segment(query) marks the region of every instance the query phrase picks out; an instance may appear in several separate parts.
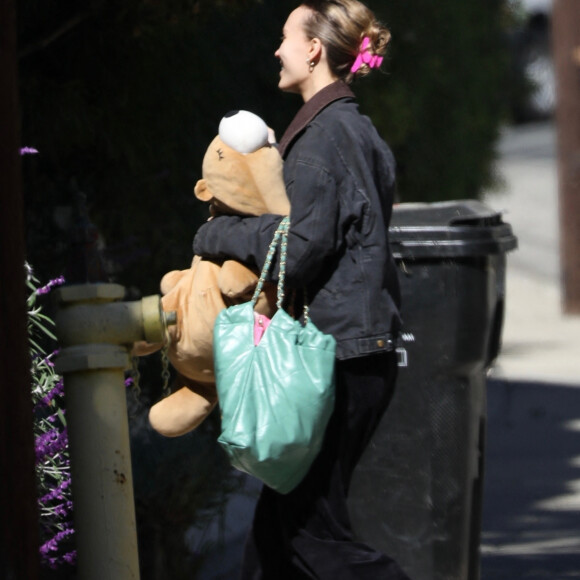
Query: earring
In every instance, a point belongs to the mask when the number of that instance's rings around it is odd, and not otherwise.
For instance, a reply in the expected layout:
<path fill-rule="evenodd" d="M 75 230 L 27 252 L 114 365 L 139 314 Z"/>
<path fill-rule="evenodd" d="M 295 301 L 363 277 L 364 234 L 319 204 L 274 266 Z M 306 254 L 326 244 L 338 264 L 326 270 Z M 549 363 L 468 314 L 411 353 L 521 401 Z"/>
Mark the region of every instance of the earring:
<path fill-rule="evenodd" d="M 307 59 L 306 58 L 306 62 L 309 66 L 309 72 L 312 73 L 316 64 L 315 61 Z"/>

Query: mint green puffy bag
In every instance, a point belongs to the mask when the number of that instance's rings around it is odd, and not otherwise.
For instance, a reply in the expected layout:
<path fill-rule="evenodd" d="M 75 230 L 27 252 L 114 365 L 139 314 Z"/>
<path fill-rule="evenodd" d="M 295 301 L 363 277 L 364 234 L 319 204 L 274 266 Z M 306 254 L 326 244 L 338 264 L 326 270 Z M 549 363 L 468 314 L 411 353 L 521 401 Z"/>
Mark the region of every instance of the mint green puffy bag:
<path fill-rule="evenodd" d="M 327 424 L 334 407 L 335 338 L 319 331 L 309 319 L 307 305 L 304 314 L 304 323 L 292 318 L 282 307 L 289 218 L 284 218 L 275 234 L 254 295 L 250 302 L 230 307 L 219 313 L 214 328 L 214 351 L 216 383 L 222 418 L 222 430 L 218 441 L 227 453 L 234 467 L 261 480 L 269 487 L 283 494 L 290 492 L 301 482 L 321 448 Z M 272 262 L 274 252 L 280 242 L 280 269 L 277 297 L 278 308 L 258 344 L 254 342 L 254 307 Z"/>

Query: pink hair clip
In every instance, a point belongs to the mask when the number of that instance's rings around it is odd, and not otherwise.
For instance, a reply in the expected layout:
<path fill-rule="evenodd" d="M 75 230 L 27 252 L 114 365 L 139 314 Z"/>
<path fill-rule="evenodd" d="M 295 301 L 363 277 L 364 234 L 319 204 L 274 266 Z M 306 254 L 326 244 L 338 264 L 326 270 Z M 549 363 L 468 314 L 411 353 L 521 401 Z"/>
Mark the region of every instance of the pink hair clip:
<path fill-rule="evenodd" d="M 369 51 L 370 43 L 370 37 L 364 37 L 360 47 L 359 52 L 356 59 L 351 68 L 351 72 L 354 73 L 364 64 L 367 64 L 371 69 L 380 67 L 384 57 L 377 55 L 371 55 Z"/>

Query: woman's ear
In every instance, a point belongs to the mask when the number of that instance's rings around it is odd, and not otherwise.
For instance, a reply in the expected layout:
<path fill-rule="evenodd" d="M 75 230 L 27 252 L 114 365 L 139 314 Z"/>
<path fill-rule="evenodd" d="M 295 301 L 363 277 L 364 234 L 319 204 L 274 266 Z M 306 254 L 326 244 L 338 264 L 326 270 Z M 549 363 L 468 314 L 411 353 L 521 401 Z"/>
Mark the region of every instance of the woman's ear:
<path fill-rule="evenodd" d="M 208 187 L 207 188 L 207 183 L 205 179 L 199 179 L 194 188 L 194 192 L 196 197 L 202 201 L 210 201 L 213 197 Z"/>
<path fill-rule="evenodd" d="M 318 62 L 322 56 L 323 50 L 323 46 L 321 40 L 318 38 L 313 38 L 310 42 L 310 46 L 308 56 L 309 61 L 314 62 Z"/>

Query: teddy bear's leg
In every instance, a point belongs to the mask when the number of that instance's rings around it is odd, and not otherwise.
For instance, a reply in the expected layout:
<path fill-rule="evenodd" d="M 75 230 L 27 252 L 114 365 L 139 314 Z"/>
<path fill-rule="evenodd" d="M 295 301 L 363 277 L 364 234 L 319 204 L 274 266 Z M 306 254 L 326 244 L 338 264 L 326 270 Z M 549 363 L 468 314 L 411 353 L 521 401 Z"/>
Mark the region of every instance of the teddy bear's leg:
<path fill-rule="evenodd" d="M 159 433 L 167 437 L 175 437 L 183 435 L 197 428 L 211 412 L 217 403 L 217 394 L 214 384 L 207 384 L 197 383 L 179 375 L 179 384 L 183 386 L 151 407 L 149 414 L 149 420 L 152 427 Z"/>

